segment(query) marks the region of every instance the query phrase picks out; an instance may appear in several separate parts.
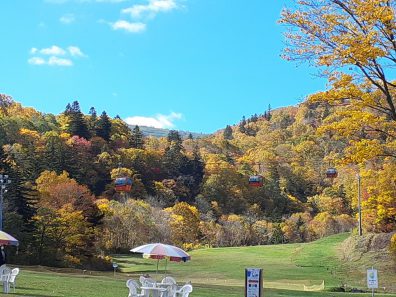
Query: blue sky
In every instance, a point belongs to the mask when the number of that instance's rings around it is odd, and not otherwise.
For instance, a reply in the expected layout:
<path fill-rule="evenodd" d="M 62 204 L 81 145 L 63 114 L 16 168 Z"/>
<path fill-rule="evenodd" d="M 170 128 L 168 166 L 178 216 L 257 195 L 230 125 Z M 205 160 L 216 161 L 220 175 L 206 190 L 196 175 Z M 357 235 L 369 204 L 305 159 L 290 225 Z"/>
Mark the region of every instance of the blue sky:
<path fill-rule="evenodd" d="M 117 115 L 131 123 L 198 132 L 210 133 L 229 125 L 238 123 L 242 117 L 264 112 L 270 103 L 272 108 L 296 104 L 309 94 L 325 88 L 325 81 L 316 77 L 316 69 L 283 61 L 280 56 L 284 44 L 283 27 L 277 23 L 282 8 L 290 3 L 286 0 L 90 0 L 0 0 L 0 31 L 2 38 L 0 49 L 0 93 L 6 93 L 25 106 L 31 106 L 43 112 L 58 114 L 63 111 L 67 103 L 78 100 L 84 113 L 93 105 L 99 114 L 104 110 L 112 117 Z"/>

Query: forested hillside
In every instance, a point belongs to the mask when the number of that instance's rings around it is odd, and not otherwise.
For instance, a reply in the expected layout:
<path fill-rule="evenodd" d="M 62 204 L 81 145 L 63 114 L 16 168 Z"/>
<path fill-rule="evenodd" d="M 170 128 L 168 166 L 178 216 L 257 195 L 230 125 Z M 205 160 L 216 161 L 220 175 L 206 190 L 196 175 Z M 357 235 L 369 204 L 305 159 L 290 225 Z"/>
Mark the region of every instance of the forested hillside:
<path fill-rule="evenodd" d="M 20 251 L 16 261 L 32 264 L 85 267 L 103 269 L 109 267 L 108 253 L 127 251 L 134 246 L 152 241 L 171 242 L 189 249 L 204 246 L 233 246 L 310 241 L 327 235 L 351 230 L 356 226 L 357 202 L 357 172 L 362 178 L 362 188 L 364 232 L 390 232 L 395 229 L 396 164 L 392 155 L 383 156 L 372 143 L 388 145 L 388 139 L 371 132 L 364 135 L 369 144 L 357 146 L 355 139 L 332 130 L 329 124 L 345 107 L 309 101 L 298 106 L 265 111 L 205 138 L 182 140 L 177 131 L 170 131 L 166 138 L 143 137 L 138 126 L 132 130 L 119 118 L 110 119 L 104 111 L 99 116 L 93 107 L 87 115 L 82 112 L 77 101 L 67 105 L 64 112 L 58 115 L 44 114 L 31 108 L 25 108 L 5 94 L 0 96 L 0 172 L 8 175 L 12 181 L 5 196 L 4 229 L 17 237 L 21 242 Z M 115 192 L 114 182 L 117 177 L 129 177 L 133 180 L 131 192 Z M 249 186 L 249 177 L 255 174 L 263 175 L 263 187 Z M 325 174 L 329 167 L 337 168 L 338 177 L 329 179 Z"/>

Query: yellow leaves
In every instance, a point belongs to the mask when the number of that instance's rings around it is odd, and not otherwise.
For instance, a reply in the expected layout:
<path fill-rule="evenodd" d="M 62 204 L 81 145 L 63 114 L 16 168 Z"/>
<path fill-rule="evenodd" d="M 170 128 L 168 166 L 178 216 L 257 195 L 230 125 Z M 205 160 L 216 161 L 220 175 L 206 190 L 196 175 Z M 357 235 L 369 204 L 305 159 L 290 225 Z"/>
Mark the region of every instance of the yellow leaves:
<path fill-rule="evenodd" d="M 131 169 L 126 168 L 122 167 L 118 168 L 112 169 L 110 173 L 111 179 L 116 179 L 118 177 L 133 177 L 134 173 Z"/>
<path fill-rule="evenodd" d="M 374 139 L 368 140 L 370 139 L 363 139 L 359 140 L 354 140 L 350 141 L 350 146 L 346 149 L 346 153 L 350 161 L 354 163 L 362 163 L 368 160 L 372 159 L 381 155 L 383 155 L 383 146 L 378 140 Z"/>
<path fill-rule="evenodd" d="M 225 160 L 223 159 L 225 158 L 217 154 L 207 154 L 205 157 L 205 171 L 208 175 L 217 173 L 218 172 L 224 170 L 232 170 L 233 166 Z"/>
<path fill-rule="evenodd" d="M 396 229 L 396 224 L 394 219 L 396 216 L 396 178 L 395 174 L 396 170 L 396 163 L 389 161 L 384 163 L 383 167 L 378 169 L 365 171 L 362 178 L 362 188 L 367 191 L 367 195 L 363 190 L 363 201 L 362 205 L 364 220 L 366 228 L 382 232 L 389 232 Z"/>
<path fill-rule="evenodd" d="M 375 67 L 375 61 L 382 57 L 392 58 L 393 46 L 388 37 L 394 35 L 396 29 L 394 23 L 395 13 L 390 5 L 384 1 L 370 0 L 359 0 L 341 1 L 342 5 L 336 1 L 321 1 L 319 6 L 315 0 L 299 1 L 296 9 L 286 9 L 282 11 L 280 23 L 290 25 L 290 30 L 285 34 L 288 44 L 284 52 L 285 59 L 296 60 L 309 60 L 320 66 L 331 66 L 342 67 L 346 65 L 356 66 L 356 64 Z"/>
<path fill-rule="evenodd" d="M 21 128 L 19 132 L 20 135 L 24 137 L 29 138 L 33 141 L 35 141 L 39 139 L 40 138 L 40 134 L 36 131 L 24 128 Z"/>
<path fill-rule="evenodd" d="M 103 199 L 99 199 L 95 200 L 95 203 L 100 211 L 102 212 L 100 213 L 109 214 L 110 212 L 110 207 L 109 200 L 105 198 L 101 198 Z"/>
<path fill-rule="evenodd" d="M 170 222 L 172 237 L 175 243 L 181 245 L 185 243 L 194 243 L 198 239 L 198 235 L 200 227 L 200 222 L 198 209 L 196 207 L 192 206 L 185 202 L 181 202 L 176 204 L 172 207 L 165 209 L 166 212 L 170 214 Z"/>
<path fill-rule="evenodd" d="M 238 222 L 242 223 L 243 222 L 243 218 L 242 218 L 239 216 L 235 214 L 231 214 L 229 215 L 228 215 L 226 220 L 230 222 Z M 224 216 L 223 219 L 224 221 Z"/>

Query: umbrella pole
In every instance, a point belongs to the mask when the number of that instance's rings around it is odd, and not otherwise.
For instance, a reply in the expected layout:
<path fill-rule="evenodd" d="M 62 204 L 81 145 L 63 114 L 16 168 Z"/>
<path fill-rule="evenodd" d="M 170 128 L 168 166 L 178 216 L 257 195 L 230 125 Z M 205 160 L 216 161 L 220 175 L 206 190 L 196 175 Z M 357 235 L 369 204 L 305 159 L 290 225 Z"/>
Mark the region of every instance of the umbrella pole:
<path fill-rule="evenodd" d="M 159 259 L 157 259 L 157 263 L 156 272 L 156 277 L 158 275 L 158 271 Z"/>
<path fill-rule="evenodd" d="M 165 277 L 167 274 L 167 258 L 165 258 L 166 262 L 165 263 Z"/>

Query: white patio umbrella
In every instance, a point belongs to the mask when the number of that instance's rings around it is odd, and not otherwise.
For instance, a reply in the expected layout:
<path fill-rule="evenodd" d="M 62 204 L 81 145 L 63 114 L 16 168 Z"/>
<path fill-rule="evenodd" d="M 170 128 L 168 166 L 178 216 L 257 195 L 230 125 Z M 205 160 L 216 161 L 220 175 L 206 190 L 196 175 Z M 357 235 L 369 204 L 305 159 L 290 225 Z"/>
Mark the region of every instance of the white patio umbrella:
<path fill-rule="evenodd" d="M 158 265 L 160 259 L 165 259 L 167 264 L 167 260 L 178 262 L 185 262 L 191 259 L 190 255 L 182 249 L 175 246 L 166 244 L 158 243 L 153 243 L 144 245 L 131 249 L 130 251 L 136 253 L 142 253 L 144 258 L 157 259 L 157 274 L 158 272 Z M 165 270 L 166 272 L 166 265 Z"/>

